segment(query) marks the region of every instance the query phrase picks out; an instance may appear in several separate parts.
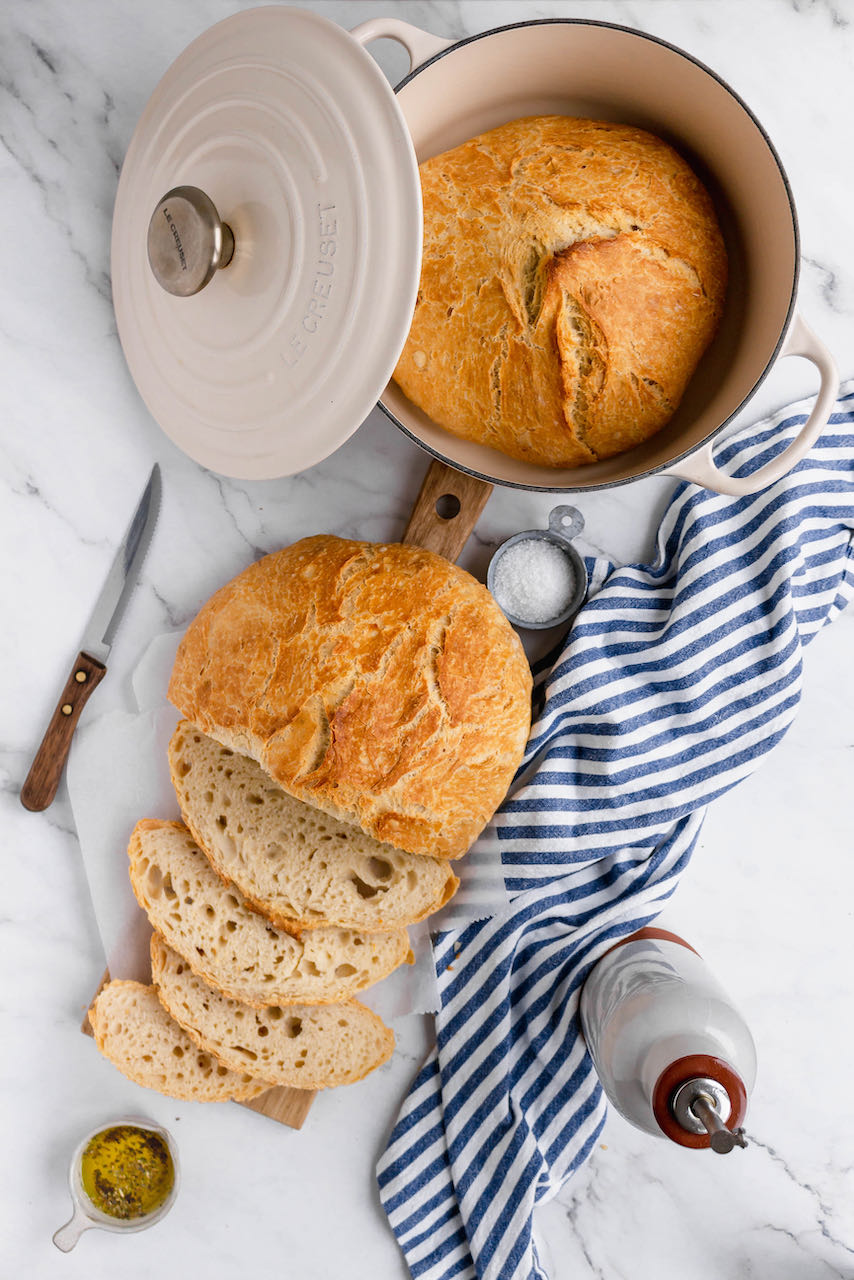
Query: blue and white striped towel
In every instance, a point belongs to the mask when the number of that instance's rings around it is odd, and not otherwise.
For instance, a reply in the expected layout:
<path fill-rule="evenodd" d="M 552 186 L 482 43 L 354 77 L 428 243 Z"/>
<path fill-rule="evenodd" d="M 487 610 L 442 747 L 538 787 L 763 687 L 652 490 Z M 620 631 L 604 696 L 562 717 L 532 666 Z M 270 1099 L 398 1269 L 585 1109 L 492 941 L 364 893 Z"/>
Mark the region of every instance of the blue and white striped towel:
<path fill-rule="evenodd" d="M 754 770 L 791 724 L 799 700 L 802 648 L 854 598 L 854 383 L 847 384 L 819 444 L 789 476 L 756 495 L 736 500 L 681 482 L 661 523 L 655 564 L 615 569 L 602 561 L 591 565 L 593 590 L 558 657 L 539 670 L 536 689 L 540 704 L 522 767 L 504 804 L 481 840 L 497 842 L 513 904 L 507 914 L 438 935 L 432 944 L 442 1005 L 436 1017 L 437 1044 L 411 1088 L 377 1169 L 381 1199 L 414 1277 L 430 1280 L 524 1280 L 542 1276 L 532 1238 L 532 1208 L 553 1195 L 589 1154 L 605 1121 L 604 1099 L 576 1020 L 579 990 L 589 969 L 613 940 L 654 920 L 689 860 L 708 804 Z M 715 454 L 722 468 L 748 476 L 784 448 L 807 418 L 806 401 L 728 440 Z"/>

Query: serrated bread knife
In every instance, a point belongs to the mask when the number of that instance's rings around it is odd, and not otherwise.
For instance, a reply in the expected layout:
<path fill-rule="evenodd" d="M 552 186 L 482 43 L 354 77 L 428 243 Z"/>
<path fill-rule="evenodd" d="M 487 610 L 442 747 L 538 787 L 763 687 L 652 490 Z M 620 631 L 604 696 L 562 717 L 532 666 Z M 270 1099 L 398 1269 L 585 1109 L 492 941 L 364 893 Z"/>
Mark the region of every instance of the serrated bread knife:
<path fill-rule="evenodd" d="M 120 545 L 86 628 L 78 655 L 20 793 L 22 805 L 30 811 L 43 811 L 53 802 L 70 747 L 73 733 L 85 704 L 106 673 L 106 664 L 118 626 L 134 586 L 154 530 L 159 510 L 161 486 L 159 466 L 155 464 L 127 531 Z"/>

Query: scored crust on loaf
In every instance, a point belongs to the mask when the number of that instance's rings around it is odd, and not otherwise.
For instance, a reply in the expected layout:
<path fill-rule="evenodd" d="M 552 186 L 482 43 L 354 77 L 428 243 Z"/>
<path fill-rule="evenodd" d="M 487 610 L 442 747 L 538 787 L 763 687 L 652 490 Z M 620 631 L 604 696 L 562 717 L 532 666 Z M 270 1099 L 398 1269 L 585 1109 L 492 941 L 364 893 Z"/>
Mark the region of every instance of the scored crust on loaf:
<path fill-rule="evenodd" d="M 247 901 L 283 928 L 311 929 L 332 924 L 368 931 L 397 929 L 425 918 L 449 900 L 459 885 L 446 860 L 406 853 L 375 841 L 360 830 L 290 796 L 254 760 L 222 746 L 185 720 L 176 727 L 168 750 L 172 780 L 186 824 L 220 876 L 236 885 Z"/>
<path fill-rule="evenodd" d="M 387 1060 L 394 1050 L 394 1035 L 371 1010 L 354 1000 L 334 1005 L 304 1005 L 255 1009 L 223 996 L 199 979 L 181 958 L 154 933 L 151 941 L 152 975 L 162 1003 L 197 1045 L 237 1071 L 244 1068 L 273 1084 L 316 1090 L 356 1082 Z"/>
<path fill-rule="evenodd" d="M 134 981 L 114 980 L 103 987 L 88 1013 L 98 1050 L 128 1078 L 138 1084 L 177 1099 L 205 1102 L 250 1099 L 267 1090 L 270 1085 L 248 1074 L 242 1066 L 234 1073 L 209 1053 L 200 1049 L 163 1007 L 154 988 Z"/>
<path fill-rule="evenodd" d="M 247 903 L 237 889 L 224 883 L 186 828 L 179 823 L 145 820 L 136 825 L 129 844 L 130 878 L 136 896 L 156 931 L 185 959 L 195 973 L 227 995 L 251 1005 L 341 1002 L 385 977 L 412 956 L 406 931 L 366 933 L 334 927 L 313 930 L 300 937 L 275 927 Z"/>
<path fill-rule="evenodd" d="M 531 673 L 519 639 L 485 587 L 459 567 L 417 546 L 350 541 L 322 535 L 302 540 L 255 563 L 214 594 L 191 623 L 179 647 L 169 687 L 169 698 L 185 717 L 225 746 L 255 759 L 290 794 L 342 820 L 354 823 L 375 839 L 413 853 L 453 858 L 464 854 L 500 804 L 522 758 L 530 725 Z"/>
<path fill-rule="evenodd" d="M 622 452 L 649 438 L 671 418 L 722 314 L 727 278 L 726 251 L 710 196 L 686 162 L 660 138 L 628 125 L 559 116 L 518 118 L 420 164 L 424 217 L 424 241 L 420 287 L 410 332 L 393 377 L 409 399 L 445 429 L 517 458 L 554 467 L 575 467 Z"/>

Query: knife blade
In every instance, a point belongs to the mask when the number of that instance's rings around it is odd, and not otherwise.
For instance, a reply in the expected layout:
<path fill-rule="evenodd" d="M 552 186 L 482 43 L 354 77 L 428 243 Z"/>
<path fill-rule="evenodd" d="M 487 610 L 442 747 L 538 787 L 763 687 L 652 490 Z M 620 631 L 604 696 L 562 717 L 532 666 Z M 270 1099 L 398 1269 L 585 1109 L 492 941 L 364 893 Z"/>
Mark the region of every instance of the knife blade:
<path fill-rule="evenodd" d="M 91 694 L 106 674 L 106 666 L 116 632 L 135 584 L 152 536 L 159 512 L 161 489 L 159 465 L 155 464 L 88 621 L 75 662 L 21 790 L 21 804 L 30 811 L 44 811 L 54 799 L 79 717 Z"/>

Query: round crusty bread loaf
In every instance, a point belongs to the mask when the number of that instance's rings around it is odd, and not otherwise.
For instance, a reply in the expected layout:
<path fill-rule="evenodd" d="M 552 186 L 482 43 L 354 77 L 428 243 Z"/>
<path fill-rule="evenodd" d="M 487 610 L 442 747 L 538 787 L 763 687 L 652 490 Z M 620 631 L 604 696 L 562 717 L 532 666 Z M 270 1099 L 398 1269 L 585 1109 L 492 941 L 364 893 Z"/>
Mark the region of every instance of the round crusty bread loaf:
<path fill-rule="evenodd" d="M 290 794 L 360 828 L 373 838 L 409 852 L 455 858 L 465 852 L 499 805 L 521 760 L 530 726 L 531 673 L 520 641 L 487 590 L 465 571 L 435 554 L 413 546 L 349 541 L 323 535 L 302 540 L 255 563 L 216 593 L 198 613 L 179 646 L 169 688 L 170 701 L 192 722 L 223 745 L 254 758 Z"/>
<path fill-rule="evenodd" d="M 711 199 L 686 162 L 668 144 L 643 130 L 618 124 L 559 116 L 520 118 L 485 133 L 420 165 L 424 210 L 424 244 L 420 287 L 410 333 L 393 377 L 405 394 L 436 422 L 457 435 L 489 445 L 513 457 L 553 467 L 574 467 L 622 452 L 649 438 L 670 419 L 720 320 L 726 286 L 727 256 Z"/>

